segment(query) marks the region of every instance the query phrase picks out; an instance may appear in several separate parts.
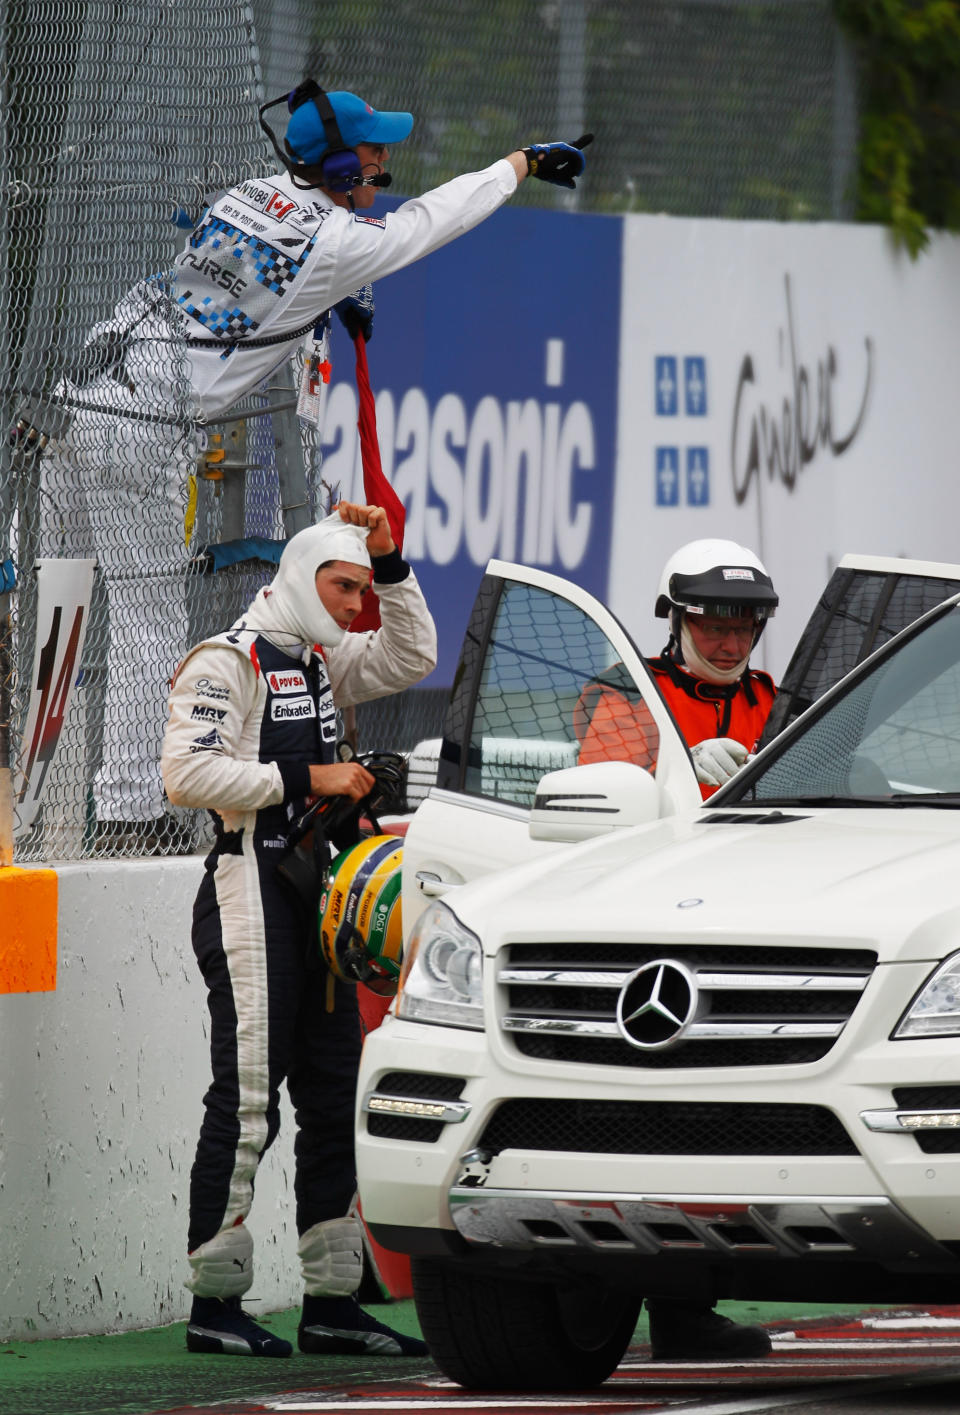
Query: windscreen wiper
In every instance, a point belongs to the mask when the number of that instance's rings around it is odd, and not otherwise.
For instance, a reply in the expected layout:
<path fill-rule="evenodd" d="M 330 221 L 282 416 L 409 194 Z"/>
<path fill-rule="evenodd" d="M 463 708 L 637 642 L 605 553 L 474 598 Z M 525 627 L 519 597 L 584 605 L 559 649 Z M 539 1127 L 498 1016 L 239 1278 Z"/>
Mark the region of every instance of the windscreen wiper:
<path fill-rule="evenodd" d="M 960 807 L 960 792 L 934 792 L 894 792 L 890 799 L 893 804 L 900 806 L 922 806 L 947 809 Z"/>

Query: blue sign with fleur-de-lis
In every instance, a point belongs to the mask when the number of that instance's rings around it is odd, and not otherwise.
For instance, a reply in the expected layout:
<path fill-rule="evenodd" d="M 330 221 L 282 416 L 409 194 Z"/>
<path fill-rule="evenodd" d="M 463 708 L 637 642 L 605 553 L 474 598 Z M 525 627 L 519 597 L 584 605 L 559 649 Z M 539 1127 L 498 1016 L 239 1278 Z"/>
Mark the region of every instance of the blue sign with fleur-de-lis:
<path fill-rule="evenodd" d="M 709 506 L 710 497 L 709 448 L 702 446 L 691 446 L 686 449 L 686 503 L 691 506 Z"/>
<path fill-rule="evenodd" d="M 706 360 L 703 356 L 685 356 L 684 361 L 684 408 L 687 416 L 705 417 L 707 413 L 707 383 Z"/>
<path fill-rule="evenodd" d="M 660 506 L 679 506 L 680 472 L 679 448 L 673 446 L 661 446 L 656 448 L 655 459 L 655 505 Z"/>
<path fill-rule="evenodd" d="M 660 355 L 655 357 L 654 380 L 655 406 L 656 416 L 676 416 L 678 411 L 679 393 L 677 360 L 675 356 Z"/>

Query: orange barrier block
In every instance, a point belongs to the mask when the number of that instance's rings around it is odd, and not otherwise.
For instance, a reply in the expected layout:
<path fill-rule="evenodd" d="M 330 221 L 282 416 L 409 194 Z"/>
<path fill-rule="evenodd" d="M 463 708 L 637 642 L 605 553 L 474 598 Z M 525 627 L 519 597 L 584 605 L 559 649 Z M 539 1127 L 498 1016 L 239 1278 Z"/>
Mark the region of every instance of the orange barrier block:
<path fill-rule="evenodd" d="M 56 990 L 57 948 L 57 876 L 55 871 L 44 869 L 23 869 L 10 866 L 0 869 L 0 994 L 51 991 Z"/>

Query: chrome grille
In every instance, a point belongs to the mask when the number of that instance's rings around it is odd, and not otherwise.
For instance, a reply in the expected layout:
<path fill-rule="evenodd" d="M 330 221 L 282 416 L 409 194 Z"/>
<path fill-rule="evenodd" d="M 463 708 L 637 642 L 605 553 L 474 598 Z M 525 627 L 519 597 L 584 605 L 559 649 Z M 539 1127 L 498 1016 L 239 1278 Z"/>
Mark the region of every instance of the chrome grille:
<path fill-rule="evenodd" d="M 872 973 L 877 956 L 868 950 L 705 945 L 536 943 L 513 945 L 506 951 L 497 976 L 506 996 L 499 1023 L 520 1053 L 538 1059 L 650 1069 L 809 1063 L 826 1054 L 841 1034 Z M 677 1040 L 659 1050 L 640 1050 L 625 1039 L 617 1023 L 617 1002 L 623 988 L 637 968 L 664 958 L 683 965 L 695 979 L 697 995 L 696 1013 Z"/>

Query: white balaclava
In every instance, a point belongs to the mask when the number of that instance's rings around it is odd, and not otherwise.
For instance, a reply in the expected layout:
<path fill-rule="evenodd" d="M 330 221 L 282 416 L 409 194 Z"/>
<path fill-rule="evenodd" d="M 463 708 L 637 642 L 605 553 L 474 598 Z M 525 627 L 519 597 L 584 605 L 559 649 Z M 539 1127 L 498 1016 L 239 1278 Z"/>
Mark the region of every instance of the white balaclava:
<path fill-rule="evenodd" d="M 687 623 L 687 614 L 681 611 L 680 642 L 681 652 L 684 664 L 697 676 L 716 685 L 725 685 L 735 682 L 743 675 L 749 664 L 749 653 L 732 668 L 724 671 L 720 670 L 706 660 L 697 649 Z"/>
<path fill-rule="evenodd" d="M 316 570 L 327 561 L 342 561 L 369 569 L 371 562 L 366 546 L 368 529 L 347 524 L 335 513 L 293 536 L 282 551 L 277 574 L 269 585 L 261 589 L 241 621 L 245 627 L 255 629 L 281 649 L 295 656 L 317 643 L 330 649 L 340 643 L 346 631 L 338 625 L 323 605 L 316 588 Z"/>

